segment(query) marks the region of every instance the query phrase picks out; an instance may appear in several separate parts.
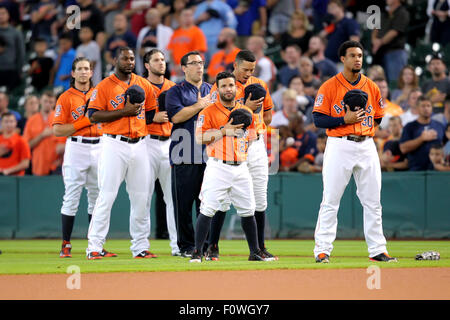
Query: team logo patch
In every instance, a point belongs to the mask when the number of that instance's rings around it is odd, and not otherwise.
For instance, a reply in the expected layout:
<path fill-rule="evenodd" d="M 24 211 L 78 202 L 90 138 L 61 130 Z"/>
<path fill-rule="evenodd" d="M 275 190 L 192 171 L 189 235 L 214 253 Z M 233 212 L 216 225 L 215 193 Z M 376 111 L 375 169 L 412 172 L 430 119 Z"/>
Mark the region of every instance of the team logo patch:
<path fill-rule="evenodd" d="M 323 96 L 324 98 L 323 94 L 319 94 L 316 98 L 316 100 L 314 106 L 317 107 L 322 105 L 323 101 Z"/>
<path fill-rule="evenodd" d="M 379 106 L 382 108 L 384 108 L 384 103 L 382 98 L 380 98 L 379 102 Z"/>
<path fill-rule="evenodd" d="M 215 91 L 211 93 L 211 102 L 213 102 L 213 103 L 217 101 L 217 93 L 218 95 L 217 91 Z"/>
<path fill-rule="evenodd" d="M 202 127 L 204 123 L 204 115 L 200 115 L 198 118 L 197 123 L 197 127 Z"/>
<path fill-rule="evenodd" d="M 61 105 L 57 105 L 55 108 L 55 117 L 57 117 L 61 115 L 61 111 L 62 107 Z"/>
<path fill-rule="evenodd" d="M 94 89 L 91 95 L 90 100 L 90 101 L 94 101 L 96 99 L 97 93 L 97 89 Z"/>

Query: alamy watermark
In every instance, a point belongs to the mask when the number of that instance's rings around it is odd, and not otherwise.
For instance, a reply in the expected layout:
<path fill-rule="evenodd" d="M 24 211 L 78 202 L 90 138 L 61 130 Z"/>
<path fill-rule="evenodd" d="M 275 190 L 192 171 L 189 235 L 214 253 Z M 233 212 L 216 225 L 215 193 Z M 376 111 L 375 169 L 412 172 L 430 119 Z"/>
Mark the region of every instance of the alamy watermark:
<path fill-rule="evenodd" d="M 75 265 L 67 266 L 66 273 L 71 275 L 66 279 L 66 288 L 70 290 L 80 290 L 81 288 L 81 270 L 79 266 Z"/>
<path fill-rule="evenodd" d="M 367 279 L 366 284 L 366 285 L 369 290 L 374 290 L 374 289 L 378 290 L 381 289 L 381 269 L 380 267 L 375 265 L 371 265 L 366 269 L 366 273 L 370 275 Z"/>

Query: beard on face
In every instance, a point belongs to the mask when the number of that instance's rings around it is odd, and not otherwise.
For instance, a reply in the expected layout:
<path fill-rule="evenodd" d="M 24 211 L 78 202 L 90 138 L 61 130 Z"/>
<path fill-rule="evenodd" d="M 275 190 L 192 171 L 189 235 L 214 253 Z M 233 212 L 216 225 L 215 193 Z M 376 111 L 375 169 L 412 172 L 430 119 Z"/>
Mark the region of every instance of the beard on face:
<path fill-rule="evenodd" d="M 155 69 L 150 67 L 150 72 L 155 75 L 158 76 L 163 76 L 165 75 L 165 71 L 159 71 Z"/>
<path fill-rule="evenodd" d="M 229 102 L 234 101 L 235 97 L 235 94 L 231 95 L 230 94 L 230 98 L 226 97 L 227 94 L 219 94 L 221 100 L 225 102 Z"/>
<path fill-rule="evenodd" d="M 128 71 L 127 67 L 125 66 L 118 65 L 118 69 L 121 73 L 126 74 L 127 74 L 127 75 L 132 73 L 134 69 L 134 65 L 133 68 L 132 67 L 131 71 Z"/>
<path fill-rule="evenodd" d="M 217 48 L 220 49 L 224 49 L 226 47 L 227 43 L 227 42 L 228 41 L 224 40 L 217 43 Z"/>
<path fill-rule="evenodd" d="M 352 70 L 352 73 L 359 73 L 361 70 L 361 68 L 358 69 L 352 68 L 351 72 Z"/>

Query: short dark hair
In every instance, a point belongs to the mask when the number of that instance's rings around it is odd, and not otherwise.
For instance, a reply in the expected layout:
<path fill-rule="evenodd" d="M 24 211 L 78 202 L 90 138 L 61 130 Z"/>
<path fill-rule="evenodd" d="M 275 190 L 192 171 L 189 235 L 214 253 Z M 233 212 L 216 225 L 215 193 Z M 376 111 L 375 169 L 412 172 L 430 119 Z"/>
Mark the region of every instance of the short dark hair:
<path fill-rule="evenodd" d="M 55 93 L 51 90 L 46 90 L 41 94 L 41 98 L 44 94 L 45 95 L 49 97 L 53 97 L 57 98 L 56 97 Z"/>
<path fill-rule="evenodd" d="M 442 143 L 438 142 L 436 143 L 435 143 L 430 146 L 430 151 L 431 149 L 435 149 L 439 150 L 444 148 L 444 145 Z"/>
<path fill-rule="evenodd" d="M 256 62 L 256 58 L 254 54 L 251 51 L 247 50 L 241 50 L 236 56 L 235 62 L 240 63 L 243 61 L 254 62 Z"/>
<path fill-rule="evenodd" d="M 236 79 L 234 74 L 226 71 L 222 72 L 221 72 L 216 76 L 216 80 L 215 82 L 217 87 L 219 87 L 219 81 L 223 79 L 230 78 Z"/>
<path fill-rule="evenodd" d="M 16 119 L 14 114 L 11 112 L 6 112 L 2 114 L 1 119 L 2 119 L 9 116 L 13 116 L 14 118 L 15 119 Z"/>
<path fill-rule="evenodd" d="M 132 51 L 134 55 L 134 50 L 131 48 L 127 46 L 122 46 L 117 49 L 116 57 L 119 57 L 122 52 L 125 51 Z"/>
<path fill-rule="evenodd" d="M 187 66 L 187 64 L 189 56 L 195 55 L 199 55 L 198 56 L 202 57 L 201 53 L 198 51 L 191 51 L 187 53 L 181 58 L 181 63 L 180 61 L 181 66 Z"/>
<path fill-rule="evenodd" d="M 432 105 L 432 103 L 431 99 L 424 95 L 421 95 L 417 100 L 417 104 L 420 104 L 420 102 L 425 101 L 427 101 L 431 103 Z"/>
<path fill-rule="evenodd" d="M 288 88 L 290 87 L 291 83 L 294 79 L 299 78 L 301 81 L 302 79 L 302 84 L 303 82 L 302 78 L 301 78 L 300 74 L 296 74 L 292 76 L 291 76 L 288 82 Z"/>
<path fill-rule="evenodd" d="M 92 69 L 93 71 L 93 65 L 91 61 L 85 57 L 78 57 L 73 61 L 71 70 L 74 71 L 76 70 L 76 66 L 79 62 L 83 61 L 87 61 L 89 63 L 91 71 Z M 70 81 L 70 86 L 73 87 L 75 86 L 75 78 L 71 76 Z M 89 79 L 90 84 L 90 88 L 94 86 L 93 85 L 92 76 L 90 80 Z"/>
<path fill-rule="evenodd" d="M 65 32 L 60 35 L 59 36 L 59 40 L 66 39 L 64 40 L 68 40 L 72 42 L 73 42 L 73 38 L 71 34 L 69 32 Z"/>
<path fill-rule="evenodd" d="M 338 54 L 339 58 L 346 55 L 346 52 L 348 48 L 353 48 L 355 47 L 360 48 L 364 53 L 364 49 L 361 43 L 357 41 L 349 40 L 350 41 L 345 41 L 345 42 L 341 44 L 338 50 Z"/>
<path fill-rule="evenodd" d="M 165 56 L 163 52 L 160 49 L 154 48 L 144 54 L 143 59 L 144 68 L 143 73 L 143 77 L 146 78 L 147 78 L 149 74 L 147 68 L 145 68 L 145 63 L 148 63 L 153 55 L 157 53 L 161 53 L 164 57 Z"/>

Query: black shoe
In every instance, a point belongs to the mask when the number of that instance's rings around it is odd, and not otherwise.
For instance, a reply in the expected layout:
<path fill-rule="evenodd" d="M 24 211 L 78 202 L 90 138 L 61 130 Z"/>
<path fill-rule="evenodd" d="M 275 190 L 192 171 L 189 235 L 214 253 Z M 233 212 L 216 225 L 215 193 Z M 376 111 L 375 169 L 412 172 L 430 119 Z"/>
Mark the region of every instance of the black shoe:
<path fill-rule="evenodd" d="M 379 262 L 397 262 L 399 261 L 395 258 L 391 257 L 386 253 L 382 253 L 380 254 L 369 258 L 370 261 Z"/>
<path fill-rule="evenodd" d="M 205 254 L 205 260 L 208 261 L 218 261 L 219 259 L 219 251 L 218 244 L 210 244 Z"/>
<path fill-rule="evenodd" d="M 316 258 L 316 262 L 319 263 L 329 263 L 329 255 L 324 253 L 320 253 Z"/>
<path fill-rule="evenodd" d="M 180 256 L 183 257 L 187 258 L 191 258 L 194 251 L 194 249 L 190 249 L 192 250 L 181 251 L 181 252 Z"/>
<path fill-rule="evenodd" d="M 269 252 L 268 252 L 266 248 L 262 248 L 261 251 L 263 255 L 267 262 L 268 261 L 273 261 L 278 260 L 278 257 L 273 255 Z"/>
<path fill-rule="evenodd" d="M 264 256 L 264 255 L 260 249 L 258 251 L 254 252 L 249 255 L 248 261 L 268 261 Z"/>
<path fill-rule="evenodd" d="M 134 257 L 135 259 L 146 258 L 157 258 L 157 255 L 154 254 L 147 250 L 144 250 Z"/>
<path fill-rule="evenodd" d="M 191 258 L 189 262 L 192 263 L 201 263 L 202 261 L 202 257 L 201 253 L 196 250 L 194 250 L 194 252 L 192 254 Z"/>

